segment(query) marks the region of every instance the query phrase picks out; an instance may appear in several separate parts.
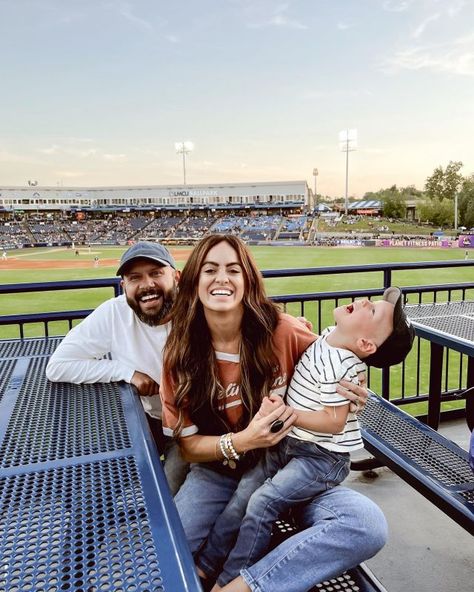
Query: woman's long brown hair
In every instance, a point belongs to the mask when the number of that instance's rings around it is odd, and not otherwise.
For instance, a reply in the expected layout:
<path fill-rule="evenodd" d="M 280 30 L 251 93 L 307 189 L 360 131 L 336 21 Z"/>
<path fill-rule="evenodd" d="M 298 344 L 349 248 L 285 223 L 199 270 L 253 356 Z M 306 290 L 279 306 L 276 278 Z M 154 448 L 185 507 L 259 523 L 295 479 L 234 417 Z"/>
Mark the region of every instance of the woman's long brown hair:
<path fill-rule="evenodd" d="M 245 284 L 243 302 L 244 310 L 241 327 L 240 363 L 241 367 L 241 397 L 244 408 L 242 424 L 253 416 L 258 409 L 263 398 L 271 389 L 278 363 L 271 340 L 278 321 L 278 308 L 266 295 L 262 277 L 249 250 L 239 238 L 229 235 L 212 234 L 202 239 L 193 250 L 181 274 L 177 299 L 171 312 L 172 326 L 164 351 L 164 371 L 170 376 L 175 388 L 175 404 L 180 414 L 174 435 L 179 435 L 183 422 L 183 410 L 186 406 L 190 414 L 209 402 L 217 415 L 218 396 L 221 387 L 217 373 L 216 361 L 210 333 L 198 295 L 198 284 L 202 266 L 210 249 L 222 242 L 228 243 L 237 253 L 243 272 Z M 239 429 L 246 427 L 240 424 Z"/>

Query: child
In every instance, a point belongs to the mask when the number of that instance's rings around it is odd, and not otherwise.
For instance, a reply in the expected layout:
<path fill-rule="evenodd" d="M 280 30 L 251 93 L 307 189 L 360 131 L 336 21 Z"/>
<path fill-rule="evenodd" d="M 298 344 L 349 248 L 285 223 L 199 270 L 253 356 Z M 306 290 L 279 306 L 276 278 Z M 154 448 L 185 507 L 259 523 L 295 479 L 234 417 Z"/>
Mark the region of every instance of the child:
<path fill-rule="evenodd" d="M 343 379 L 357 382 L 357 374 L 365 371 L 367 365 L 386 367 L 402 362 L 411 349 L 414 337 L 414 331 L 403 311 L 401 290 L 391 286 L 385 292 L 381 301 L 360 300 L 334 309 L 335 327 L 328 328 L 302 355 L 287 391 L 287 404 L 294 408 L 296 419 L 291 432 L 275 447 L 267 450 L 261 462 L 240 481 L 238 489 L 215 524 L 207 543 L 197 560 L 199 570 L 209 578 L 214 578 L 220 569 L 222 571 L 212 592 L 221 590 L 220 586 L 230 583 L 224 590 L 238 590 L 243 578 L 235 579 L 241 570 L 255 563 L 266 551 L 269 546 L 272 526 L 278 515 L 297 503 L 304 503 L 320 493 L 339 484 L 349 474 L 350 452 L 363 447 L 357 417 L 349 411 L 348 401 L 336 393 L 337 383 Z M 278 401 L 265 400 L 259 413 L 265 416 Z M 281 429 L 284 423 L 276 421 L 273 430 Z"/>

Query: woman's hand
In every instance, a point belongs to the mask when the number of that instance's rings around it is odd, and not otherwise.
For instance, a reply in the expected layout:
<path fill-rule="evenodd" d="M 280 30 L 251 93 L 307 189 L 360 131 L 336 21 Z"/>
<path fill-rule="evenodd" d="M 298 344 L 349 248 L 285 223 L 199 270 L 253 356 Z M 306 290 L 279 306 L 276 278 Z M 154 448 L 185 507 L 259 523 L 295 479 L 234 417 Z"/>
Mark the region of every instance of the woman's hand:
<path fill-rule="evenodd" d="M 283 401 L 280 397 L 272 397 L 262 403 L 261 408 L 262 412 L 259 410 L 246 428 L 233 436 L 233 442 L 234 446 L 238 452 L 245 452 L 253 449 L 270 447 L 276 444 L 289 433 L 296 419 L 296 415 L 293 409 L 285 405 Z M 278 419 L 284 422 L 282 429 L 275 433 L 270 430 L 272 423 Z"/>
<path fill-rule="evenodd" d="M 337 387 L 337 392 L 351 402 L 349 408 L 351 412 L 356 413 L 362 412 L 367 402 L 368 396 L 368 391 L 366 387 L 367 378 L 365 373 L 359 373 L 358 376 L 359 385 L 348 381 L 342 380 Z"/>

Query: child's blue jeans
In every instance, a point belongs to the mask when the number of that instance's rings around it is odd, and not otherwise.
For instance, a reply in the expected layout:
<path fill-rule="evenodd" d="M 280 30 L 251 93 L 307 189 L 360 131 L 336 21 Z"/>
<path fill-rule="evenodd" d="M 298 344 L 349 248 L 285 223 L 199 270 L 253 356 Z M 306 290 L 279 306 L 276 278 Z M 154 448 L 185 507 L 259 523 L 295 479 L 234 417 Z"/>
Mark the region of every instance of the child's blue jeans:
<path fill-rule="evenodd" d="M 348 476 L 350 461 L 349 454 L 330 451 L 310 442 L 302 441 L 292 437 L 287 437 L 277 446 L 268 450 L 260 463 L 242 477 L 234 494 L 212 528 L 206 544 L 199 554 L 197 563 L 209 577 L 215 577 L 220 573 L 218 584 L 223 586 L 239 575 L 240 570 L 256 563 L 268 550 L 273 524 L 280 514 L 300 504 L 310 501 L 316 496 L 342 482 Z"/>

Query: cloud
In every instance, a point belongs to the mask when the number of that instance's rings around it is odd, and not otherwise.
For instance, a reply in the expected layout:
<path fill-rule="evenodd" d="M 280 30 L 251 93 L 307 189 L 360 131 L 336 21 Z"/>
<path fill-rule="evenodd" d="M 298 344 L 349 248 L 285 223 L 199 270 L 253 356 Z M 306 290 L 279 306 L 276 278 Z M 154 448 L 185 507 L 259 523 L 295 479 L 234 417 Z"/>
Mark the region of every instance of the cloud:
<path fill-rule="evenodd" d="M 69 13 L 71 14 L 66 14 L 58 17 L 57 22 L 57 24 L 64 26 L 65 25 L 69 25 L 73 24 L 74 25 L 79 21 L 83 20 L 84 16 L 80 13 L 73 13 L 75 14 Z"/>
<path fill-rule="evenodd" d="M 351 28 L 354 27 L 354 24 L 350 23 L 340 22 L 338 22 L 336 26 L 337 26 L 337 29 L 343 31 Z"/>
<path fill-rule="evenodd" d="M 474 35 L 470 35 L 466 37 L 459 38 L 453 42 L 428 46 L 418 46 L 398 51 L 393 57 L 388 59 L 382 69 L 394 71 L 405 69 L 410 70 L 420 70 L 425 69 L 437 72 L 446 72 L 458 75 L 469 76 L 474 76 Z"/>
<path fill-rule="evenodd" d="M 76 158 L 87 158 L 95 156 L 100 154 L 101 150 L 97 147 L 83 148 L 84 149 L 68 146 L 64 146 L 53 144 L 52 146 L 37 150 L 42 154 L 50 156 L 63 154 L 62 155 L 72 156 Z"/>
<path fill-rule="evenodd" d="M 253 23 L 247 24 L 248 28 L 254 28 L 256 29 L 268 27 L 274 27 L 304 30 L 308 29 L 309 27 L 295 20 L 289 19 L 281 15 L 275 15 L 268 20 L 264 22 L 258 23 Z"/>
<path fill-rule="evenodd" d="M 61 147 L 55 144 L 47 148 L 41 149 L 39 149 L 39 152 L 46 155 L 50 155 L 57 154 L 61 149 Z"/>
<path fill-rule="evenodd" d="M 427 17 L 417 26 L 412 35 L 412 37 L 416 39 L 420 37 L 424 32 L 429 23 L 433 22 L 439 19 L 441 15 L 441 13 L 435 13 Z"/>
<path fill-rule="evenodd" d="M 456 16 L 466 5 L 467 4 L 466 0 L 451 0 L 451 2 L 447 9 L 448 16 L 452 18 Z"/>
<path fill-rule="evenodd" d="M 126 157 L 126 155 L 122 153 L 123 154 L 115 154 L 105 153 L 101 156 L 103 156 L 104 160 L 111 161 L 117 161 L 124 160 Z"/>
<path fill-rule="evenodd" d="M 94 139 L 90 138 L 72 137 L 70 137 L 65 139 L 71 143 L 89 143 L 94 142 Z"/>
<path fill-rule="evenodd" d="M 368 89 L 351 90 L 347 89 L 336 89 L 332 90 L 326 89 L 322 90 L 316 89 L 314 90 L 309 90 L 301 93 L 301 97 L 306 100 L 320 99 L 342 97 L 351 98 L 364 97 L 368 97 L 373 96 L 373 92 Z"/>
<path fill-rule="evenodd" d="M 91 149 L 81 150 L 65 150 L 65 153 L 80 157 L 81 158 L 86 158 L 97 155 L 98 151 L 99 152 L 97 148 L 89 148 Z"/>
<path fill-rule="evenodd" d="M 148 21 L 140 17 L 133 13 L 133 4 L 130 2 L 122 1 L 109 2 L 104 5 L 111 10 L 116 10 L 120 16 L 135 26 L 141 29 L 145 29 L 149 31 L 153 30 L 152 24 Z"/>
<path fill-rule="evenodd" d="M 165 39 L 171 43 L 176 44 L 180 42 L 179 38 L 176 36 L 172 34 L 167 34 L 169 35 L 165 35 Z"/>
<path fill-rule="evenodd" d="M 386 148 L 373 148 L 367 147 L 369 148 L 359 148 L 359 152 L 366 153 L 372 155 L 383 155 L 387 154 L 391 151 L 390 150 Z"/>
<path fill-rule="evenodd" d="M 78 171 L 59 170 L 54 172 L 54 176 L 58 177 L 59 178 L 75 178 L 79 177 L 84 176 L 84 172 Z"/>
<path fill-rule="evenodd" d="M 258 28 L 273 27 L 286 28 L 300 30 L 305 30 L 309 28 L 307 25 L 298 20 L 289 17 L 285 15 L 289 8 L 289 3 L 284 3 L 274 7 L 271 16 L 265 18 L 260 22 L 247 24 L 248 28 Z"/>
<path fill-rule="evenodd" d="M 403 12 L 409 9 L 413 2 L 413 0 L 384 0 L 383 5 L 384 10 L 391 12 Z"/>
<path fill-rule="evenodd" d="M 10 152 L 6 150 L 0 149 L 0 162 L 13 163 L 36 164 L 43 164 L 36 159 L 26 156 Z"/>
<path fill-rule="evenodd" d="M 268 24 L 279 27 L 283 27 L 287 28 L 305 30 L 303 29 L 308 29 L 308 26 L 296 20 L 288 18 L 282 15 L 275 15 L 269 20 Z"/>

